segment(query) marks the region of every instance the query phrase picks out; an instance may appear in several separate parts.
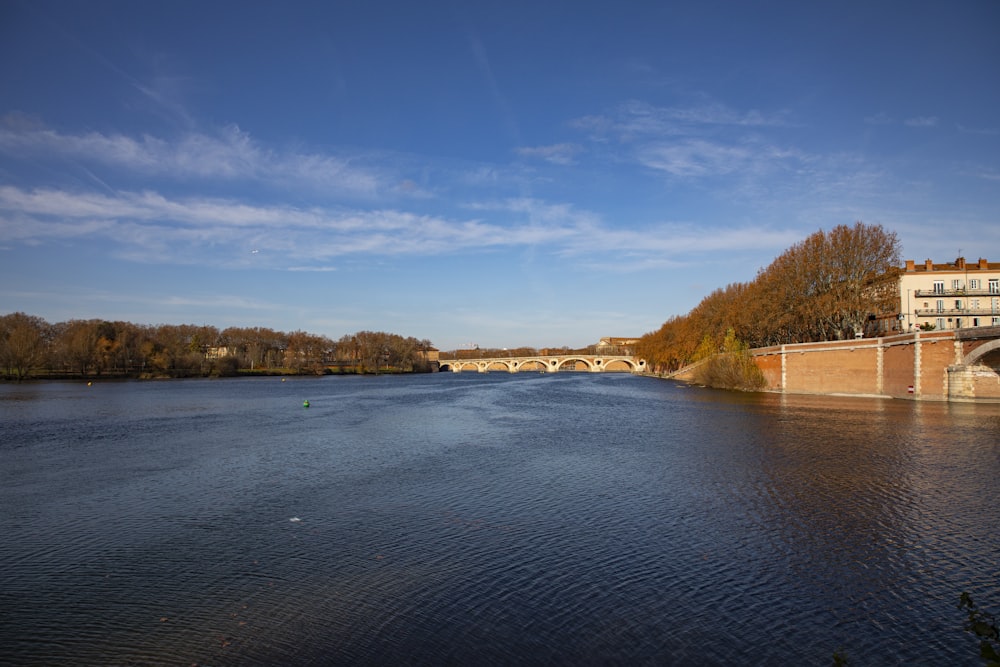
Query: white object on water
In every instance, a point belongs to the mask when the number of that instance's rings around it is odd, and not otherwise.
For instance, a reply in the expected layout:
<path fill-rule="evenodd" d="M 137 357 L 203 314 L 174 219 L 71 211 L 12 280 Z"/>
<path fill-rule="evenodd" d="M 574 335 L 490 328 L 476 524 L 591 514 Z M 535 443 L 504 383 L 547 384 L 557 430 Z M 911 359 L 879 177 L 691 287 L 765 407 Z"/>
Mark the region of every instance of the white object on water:
<path fill-rule="evenodd" d="M 288 520 L 291 522 L 301 522 L 301 519 L 298 517 L 292 517 Z"/>

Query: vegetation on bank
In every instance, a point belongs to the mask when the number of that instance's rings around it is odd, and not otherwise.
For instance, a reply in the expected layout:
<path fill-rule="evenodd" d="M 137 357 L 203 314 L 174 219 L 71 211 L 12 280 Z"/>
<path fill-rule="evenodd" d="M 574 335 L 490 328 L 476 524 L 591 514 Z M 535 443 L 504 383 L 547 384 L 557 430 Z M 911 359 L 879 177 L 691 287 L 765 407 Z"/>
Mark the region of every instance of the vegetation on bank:
<path fill-rule="evenodd" d="M 300 374 L 418 372 L 432 370 L 427 353 L 434 348 L 429 341 L 382 332 L 364 331 L 344 336 L 336 341 L 326 337 L 299 331 L 287 333 L 259 327 L 218 329 L 212 326 L 180 325 L 145 326 L 121 321 L 79 320 L 50 324 L 41 318 L 21 313 L 0 316 L 0 373 L 7 379 L 85 377 L 188 377 L 233 376 L 247 374 Z"/>
<path fill-rule="evenodd" d="M 695 361 L 702 361 L 693 371 L 694 382 L 710 387 L 725 389 L 752 391 L 763 389 L 767 384 L 764 375 L 751 356 L 749 346 L 735 337 L 735 334 L 731 328 L 726 335 L 721 350 L 717 351 L 711 338 L 706 335 L 695 356 Z"/>
<path fill-rule="evenodd" d="M 656 331 L 643 335 L 635 350 L 636 355 L 644 358 L 652 371 L 662 373 L 672 372 L 703 358 L 707 349 L 729 355 L 729 361 L 719 362 L 724 368 L 710 367 L 705 372 L 728 381 L 737 366 L 738 357 L 726 349 L 728 336 L 749 348 L 781 344 L 845 339 L 888 328 L 895 324 L 898 305 L 897 289 L 901 251 L 898 237 L 880 226 L 858 222 L 854 226 L 840 225 L 828 232 L 818 231 L 782 253 L 750 282 L 733 284 L 711 292 L 688 315 L 672 317 Z"/>
<path fill-rule="evenodd" d="M 994 615 L 979 609 L 968 592 L 963 592 L 960 597 L 959 608 L 968 614 L 963 628 L 979 640 L 980 657 L 985 661 L 986 667 L 1000 667 L 1000 628 Z"/>

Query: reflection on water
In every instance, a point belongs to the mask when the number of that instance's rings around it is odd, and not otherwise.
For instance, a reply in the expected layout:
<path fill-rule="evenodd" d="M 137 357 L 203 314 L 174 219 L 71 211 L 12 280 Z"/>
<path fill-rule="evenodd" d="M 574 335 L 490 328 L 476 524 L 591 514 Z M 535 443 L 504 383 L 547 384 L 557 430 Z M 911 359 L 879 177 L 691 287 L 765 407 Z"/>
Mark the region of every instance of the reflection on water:
<path fill-rule="evenodd" d="M 1000 406 L 715 392 L 625 374 L 449 374 L 410 377 L 235 380 L 0 386 L 0 657 L 14 664 L 601 664 L 829 664 L 839 648 L 857 664 L 978 664 L 975 642 L 962 632 L 957 594 L 966 589 L 986 607 L 1000 607 L 1000 540 L 995 529 L 994 485 L 1000 471 Z"/>

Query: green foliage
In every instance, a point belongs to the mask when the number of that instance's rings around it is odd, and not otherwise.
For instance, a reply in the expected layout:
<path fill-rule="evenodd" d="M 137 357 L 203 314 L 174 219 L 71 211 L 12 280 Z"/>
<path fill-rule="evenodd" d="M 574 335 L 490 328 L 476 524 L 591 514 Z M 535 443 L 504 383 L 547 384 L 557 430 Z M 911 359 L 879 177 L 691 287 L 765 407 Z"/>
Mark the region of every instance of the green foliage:
<path fill-rule="evenodd" d="M 932 323 L 928 322 L 926 322 L 918 326 L 923 331 L 931 331 L 935 330 L 936 326 Z"/>
<path fill-rule="evenodd" d="M 960 597 L 959 608 L 967 611 L 967 618 L 963 628 L 980 639 L 980 656 L 985 662 L 988 667 L 1000 667 L 1000 629 L 998 629 L 997 620 L 993 615 L 981 610 L 977 607 L 969 593 L 963 592 Z"/>
<path fill-rule="evenodd" d="M 711 358 L 719 352 L 719 346 L 717 346 L 711 335 L 706 333 L 696 349 L 693 356 L 692 361 L 696 362 Z"/>
<path fill-rule="evenodd" d="M 766 381 L 760 368 L 756 365 L 748 345 L 737 338 L 733 329 L 729 329 L 726 334 L 721 351 L 708 358 L 694 370 L 694 381 L 709 387 L 753 391 L 760 390 L 766 386 Z"/>

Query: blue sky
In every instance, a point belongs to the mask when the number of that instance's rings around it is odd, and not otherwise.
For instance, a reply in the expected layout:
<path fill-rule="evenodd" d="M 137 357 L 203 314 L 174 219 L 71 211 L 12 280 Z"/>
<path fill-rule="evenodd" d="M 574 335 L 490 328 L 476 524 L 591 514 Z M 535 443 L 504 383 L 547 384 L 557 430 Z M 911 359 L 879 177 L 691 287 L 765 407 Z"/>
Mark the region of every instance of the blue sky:
<path fill-rule="evenodd" d="M 0 4 L 0 313 L 23 311 L 56 322 L 75 318 L 299 329 L 336 338 L 368 328 L 429 339 L 440 348 L 586 345 L 604 336 L 640 335 L 687 311 L 715 288 L 750 279 L 784 250 L 815 231 L 861 220 L 898 233 L 905 259 L 951 261 L 959 255 L 1000 261 L 1000 4 L 993 0 L 944 2 L 427 2 L 60 2 L 4 0 Z"/>

